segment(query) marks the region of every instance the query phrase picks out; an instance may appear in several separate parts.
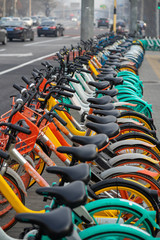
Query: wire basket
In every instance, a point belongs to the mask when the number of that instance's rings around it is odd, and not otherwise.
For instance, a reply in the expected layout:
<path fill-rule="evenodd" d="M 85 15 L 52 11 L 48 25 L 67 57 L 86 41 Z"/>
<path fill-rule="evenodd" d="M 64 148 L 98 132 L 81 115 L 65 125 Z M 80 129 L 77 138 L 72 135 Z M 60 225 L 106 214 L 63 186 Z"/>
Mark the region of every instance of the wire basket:
<path fill-rule="evenodd" d="M 17 113 L 13 115 L 11 122 L 13 124 L 17 123 L 18 121 L 24 119 L 27 124 L 28 125 L 31 132 L 31 134 L 29 135 L 22 133 L 18 133 L 17 138 L 16 149 L 22 154 L 24 154 L 29 152 L 32 150 L 34 146 L 39 133 L 39 130 L 37 126 L 33 123 L 26 117 L 22 114 L 22 113 L 18 112 Z M 0 149 L 6 150 L 5 149 L 9 136 L 4 134 L 2 130 L 4 130 L 6 129 L 5 125 L 4 127 L 1 127 L 0 132 Z M 0 122 L 7 122 L 12 110 L 10 110 L 10 111 L 4 114 L 0 117 Z"/>

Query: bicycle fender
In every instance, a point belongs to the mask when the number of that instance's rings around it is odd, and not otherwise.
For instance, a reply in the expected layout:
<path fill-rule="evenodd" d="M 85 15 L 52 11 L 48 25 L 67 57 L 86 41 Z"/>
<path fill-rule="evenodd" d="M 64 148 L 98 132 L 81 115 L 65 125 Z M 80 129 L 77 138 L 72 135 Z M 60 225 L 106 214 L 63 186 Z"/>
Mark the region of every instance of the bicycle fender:
<path fill-rule="evenodd" d="M 146 219 L 150 219 L 149 220 L 155 228 L 159 229 L 159 225 L 155 222 L 156 215 L 156 211 L 148 211 L 138 204 L 125 199 L 111 198 L 107 198 L 109 199 L 100 199 L 86 204 L 85 207 L 88 212 L 90 212 L 95 209 L 98 209 L 100 206 L 101 211 L 106 209 L 107 206 L 111 207 L 111 205 L 113 209 L 115 208 L 116 210 L 117 206 L 118 206 L 127 207 L 125 208 L 133 209 L 133 211 L 137 211 L 137 212 L 141 213 L 142 218 Z"/>
<path fill-rule="evenodd" d="M 110 145 L 111 150 L 115 151 L 114 150 L 114 149 L 120 146 L 124 146 L 127 145 L 132 146 L 141 145 L 151 148 L 155 147 L 157 145 L 153 145 L 146 142 L 141 141 L 141 140 L 128 139 L 126 140 L 121 140 L 114 143 Z"/>
<path fill-rule="evenodd" d="M 18 174 L 12 169 L 9 167 L 7 167 L 6 172 L 8 174 L 12 176 L 17 183 L 20 188 L 25 195 L 26 197 L 27 195 L 26 189 L 22 180 Z"/>
<path fill-rule="evenodd" d="M 0 235 L 1 239 L 6 240 L 19 240 L 14 238 L 13 238 L 8 235 L 3 231 L 1 227 L 0 228 Z"/>
<path fill-rule="evenodd" d="M 116 102 L 112 104 L 116 107 L 117 107 L 125 105 L 128 106 L 126 105 L 136 107 L 137 105 L 138 104 L 134 104 L 127 102 Z"/>
<path fill-rule="evenodd" d="M 113 167 L 104 171 L 100 174 L 101 178 L 104 179 L 108 178 L 115 174 L 120 173 L 120 174 L 127 173 L 136 173 L 142 171 L 142 168 L 131 166 L 115 166 L 117 167 Z"/>
<path fill-rule="evenodd" d="M 128 118 L 118 118 L 117 121 L 117 123 L 121 124 L 126 123 L 134 123 L 134 124 L 139 126 L 143 126 L 143 124 L 132 119 Z"/>
<path fill-rule="evenodd" d="M 125 154 L 118 155 L 112 158 L 108 161 L 110 165 L 114 166 L 114 164 L 115 164 L 122 161 L 123 160 L 129 160 L 127 159 L 132 160 L 130 159 L 135 160 L 141 160 L 139 159 L 145 160 L 149 162 L 151 162 L 155 164 L 157 164 L 160 162 L 149 157 L 139 153 L 123 153 Z"/>

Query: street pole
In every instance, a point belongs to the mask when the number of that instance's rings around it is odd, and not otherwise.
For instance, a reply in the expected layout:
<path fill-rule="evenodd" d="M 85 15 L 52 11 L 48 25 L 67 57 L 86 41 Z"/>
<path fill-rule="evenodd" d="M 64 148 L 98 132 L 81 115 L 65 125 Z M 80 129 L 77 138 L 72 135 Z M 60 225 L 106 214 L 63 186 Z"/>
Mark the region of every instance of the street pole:
<path fill-rule="evenodd" d="M 6 0 L 3 0 L 3 17 L 7 16 L 6 15 Z"/>
<path fill-rule="evenodd" d="M 114 12 L 113 25 L 113 30 L 116 35 L 116 25 L 117 11 L 117 0 L 114 0 Z"/>
<path fill-rule="evenodd" d="M 32 13 L 31 12 L 31 4 L 32 6 L 31 0 L 29 0 L 29 16 L 30 18 Z"/>
<path fill-rule="evenodd" d="M 138 9 L 137 4 L 138 6 L 138 0 L 130 0 L 131 5 L 130 12 L 130 17 L 131 15 L 130 22 L 130 33 L 134 34 L 135 32 L 136 34 L 137 28 L 137 23 L 138 13 Z"/>
<path fill-rule="evenodd" d="M 89 39 L 89 38 L 93 38 L 94 34 L 94 1 L 92 0 L 81 0 L 81 40 L 85 41 Z"/>
<path fill-rule="evenodd" d="M 160 10 L 158 8 L 158 0 L 155 2 L 157 3 L 156 6 L 156 11 L 157 9 L 156 14 L 156 22 L 157 28 L 156 31 L 157 29 L 156 37 L 159 38 L 159 12 Z"/>
<path fill-rule="evenodd" d="M 14 15 L 16 18 L 17 10 L 17 0 L 14 0 Z"/>

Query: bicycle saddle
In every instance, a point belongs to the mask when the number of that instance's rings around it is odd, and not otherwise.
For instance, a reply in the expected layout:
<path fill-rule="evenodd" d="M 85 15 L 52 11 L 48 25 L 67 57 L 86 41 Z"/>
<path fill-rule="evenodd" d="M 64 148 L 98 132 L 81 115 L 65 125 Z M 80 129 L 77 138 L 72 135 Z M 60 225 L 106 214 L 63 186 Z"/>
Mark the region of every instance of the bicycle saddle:
<path fill-rule="evenodd" d="M 116 123 L 117 122 L 117 118 L 116 117 L 111 115 L 105 116 L 100 116 L 94 115 L 90 114 L 92 115 L 87 115 L 86 117 L 88 120 L 96 123 L 105 124 L 113 122 Z"/>
<path fill-rule="evenodd" d="M 108 75 L 108 74 L 112 74 L 113 76 L 117 76 L 117 72 L 116 71 L 112 69 L 113 70 L 101 72 L 98 76 L 98 77 L 102 77 L 102 78 Z"/>
<path fill-rule="evenodd" d="M 119 130 L 119 125 L 115 123 L 102 124 L 90 122 L 88 122 L 87 124 L 86 122 L 86 127 L 87 127 L 92 130 L 99 134 L 99 133 L 103 133 L 107 135 L 109 138 L 110 139 L 117 137 L 118 134 L 119 136 L 120 128 Z"/>
<path fill-rule="evenodd" d="M 95 87 L 100 90 L 105 89 L 109 87 L 110 87 L 110 83 L 108 81 L 98 82 L 91 81 L 89 82 L 88 83 L 88 84 Z"/>
<path fill-rule="evenodd" d="M 113 68 L 108 66 L 105 68 L 98 68 L 97 70 L 101 72 L 101 71 L 104 72 L 108 72 L 106 73 L 113 71 Z"/>
<path fill-rule="evenodd" d="M 106 104 L 102 104 L 104 105 L 96 104 L 89 104 L 89 107 L 93 109 L 109 110 L 111 110 L 115 109 L 115 108 L 114 104 L 110 103 Z"/>
<path fill-rule="evenodd" d="M 78 143 L 82 145 L 93 144 L 95 144 L 98 148 L 99 149 L 103 148 L 105 146 L 109 143 L 109 141 L 108 137 L 104 134 L 97 134 L 99 135 L 87 136 L 76 136 L 76 135 L 71 138 L 72 141 Z"/>
<path fill-rule="evenodd" d="M 118 94 L 118 90 L 114 88 L 112 89 L 108 90 L 110 89 L 104 90 L 97 90 L 96 93 L 98 94 L 102 94 L 107 95 L 113 97 L 117 95 Z"/>
<path fill-rule="evenodd" d="M 93 114 L 97 114 L 105 116 L 112 115 L 116 117 L 116 118 L 120 117 L 120 111 L 116 110 L 93 110 Z"/>
<path fill-rule="evenodd" d="M 71 208 L 75 208 L 85 204 L 87 200 L 87 197 L 85 185 L 82 181 L 76 181 L 64 186 L 59 186 L 55 185 L 52 187 L 42 187 L 36 190 L 36 193 L 40 194 L 38 195 L 48 196 L 56 198 L 58 205 L 65 205 Z"/>
<path fill-rule="evenodd" d="M 89 98 L 86 100 L 90 103 L 97 104 L 106 104 L 111 102 L 112 100 L 113 99 L 109 96 L 103 96 L 99 98 Z"/>
<path fill-rule="evenodd" d="M 116 85 L 123 84 L 123 78 L 121 77 L 107 77 L 107 76 L 104 78 L 100 80 L 103 81 L 107 81 L 112 82 L 113 85 Z"/>
<path fill-rule="evenodd" d="M 88 164 L 82 163 L 77 165 L 68 167 L 59 166 L 55 166 L 47 167 L 46 170 L 49 173 L 58 174 L 62 177 L 64 182 L 71 182 L 79 180 L 84 182 L 86 185 L 89 182 L 90 178 L 90 169 Z"/>
<path fill-rule="evenodd" d="M 58 239 L 62 238 L 71 234 L 73 230 L 72 215 L 71 210 L 67 207 L 63 207 L 56 209 L 53 211 L 46 213 L 40 214 L 34 213 L 36 214 L 30 213 L 24 213 L 18 214 L 14 217 L 20 222 L 26 222 L 39 225 L 41 227 L 41 231 L 52 239 Z"/>
<path fill-rule="evenodd" d="M 61 153 L 66 153 L 72 155 L 73 158 L 77 160 L 76 161 L 86 162 L 87 161 L 91 161 L 95 159 L 96 159 L 98 150 L 96 145 L 94 144 L 88 144 L 84 146 L 74 147 L 70 147 L 62 146 L 57 148 L 57 151 Z"/>

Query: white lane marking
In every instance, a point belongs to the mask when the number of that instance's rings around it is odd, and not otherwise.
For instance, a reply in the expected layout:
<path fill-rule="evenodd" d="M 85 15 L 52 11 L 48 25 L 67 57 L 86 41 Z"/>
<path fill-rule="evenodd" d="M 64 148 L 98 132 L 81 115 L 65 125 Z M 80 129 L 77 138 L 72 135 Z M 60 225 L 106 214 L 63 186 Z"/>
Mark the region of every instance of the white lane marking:
<path fill-rule="evenodd" d="M 2 52 L 6 50 L 7 49 L 0 49 L 0 52 Z"/>
<path fill-rule="evenodd" d="M 79 36 L 74 36 L 76 37 L 71 37 L 71 39 L 77 39 L 81 37 Z"/>
<path fill-rule="evenodd" d="M 23 45 L 25 46 L 29 46 L 42 44 L 50 42 L 54 42 L 54 41 L 63 39 L 63 37 L 59 37 L 61 38 L 57 38 L 49 40 L 43 40 L 45 41 L 36 42 Z"/>
<path fill-rule="evenodd" d="M 0 72 L 0 75 L 2 75 L 15 70 L 23 67 L 33 63 L 37 61 L 39 61 L 45 58 L 55 55 L 57 52 L 53 52 L 55 53 L 52 53 L 48 55 L 43 56 L 32 60 L 24 63 L 12 68 L 5 70 Z"/>
<path fill-rule="evenodd" d="M 18 54 L 9 54 L 5 53 L 7 54 L 0 54 L 0 57 L 22 57 L 31 56 L 34 54 L 30 53 Z"/>

